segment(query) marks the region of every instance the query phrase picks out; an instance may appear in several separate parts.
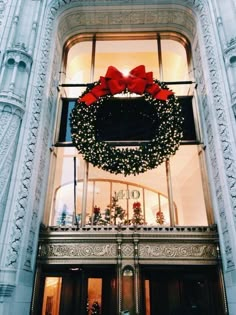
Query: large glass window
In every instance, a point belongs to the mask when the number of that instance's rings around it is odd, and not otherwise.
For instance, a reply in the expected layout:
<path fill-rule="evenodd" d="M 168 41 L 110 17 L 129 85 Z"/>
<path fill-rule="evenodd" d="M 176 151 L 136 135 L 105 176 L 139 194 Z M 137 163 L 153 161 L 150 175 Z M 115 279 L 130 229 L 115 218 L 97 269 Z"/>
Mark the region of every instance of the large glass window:
<path fill-rule="evenodd" d="M 57 123 L 58 134 L 55 139 L 55 149 L 53 153 L 55 158 L 54 176 L 49 220 L 49 225 L 59 225 L 84 224 L 95 225 L 120 224 L 173 225 L 209 225 L 209 198 L 207 194 L 206 175 L 204 171 L 203 159 L 199 160 L 199 156 L 202 155 L 200 133 L 198 127 L 197 107 L 194 101 L 193 89 L 190 80 L 190 57 L 189 47 L 186 40 L 176 35 L 160 33 L 161 34 L 128 34 L 111 35 L 101 34 L 96 37 L 91 35 L 86 37 L 86 41 L 80 40 L 74 40 L 66 50 L 65 58 L 66 74 L 63 87 L 64 91 L 60 104 L 60 116 Z M 95 81 L 105 74 L 108 66 L 113 65 L 123 72 L 128 71 L 143 63 L 148 71 L 152 71 L 155 78 L 168 83 L 170 88 L 178 95 L 184 117 L 184 137 L 180 147 L 176 154 L 157 168 L 136 176 L 131 175 L 126 177 L 109 173 L 87 164 L 72 145 L 71 140 L 69 122 L 70 113 L 77 98 L 85 88 L 84 84 Z"/>

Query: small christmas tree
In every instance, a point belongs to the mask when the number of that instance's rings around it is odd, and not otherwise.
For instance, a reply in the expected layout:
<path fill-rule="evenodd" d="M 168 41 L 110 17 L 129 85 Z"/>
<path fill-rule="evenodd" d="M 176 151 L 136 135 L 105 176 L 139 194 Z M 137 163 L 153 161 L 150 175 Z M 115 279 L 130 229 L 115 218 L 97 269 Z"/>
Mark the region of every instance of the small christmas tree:
<path fill-rule="evenodd" d="M 64 203 L 63 208 L 61 214 L 61 216 L 60 216 L 58 221 L 59 225 L 64 226 L 66 225 L 66 218 L 68 214 L 68 211 L 66 203 L 65 205 Z"/>
<path fill-rule="evenodd" d="M 89 219 L 89 224 L 96 225 L 101 224 L 103 222 L 102 217 L 100 210 L 100 208 L 95 205 L 93 209 L 93 213 L 91 217 Z"/>
<path fill-rule="evenodd" d="M 117 204 L 118 200 L 116 197 L 112 197 L 112 203 L 110 207 L 112 213 L 112 217 L 114 221 L 114 225 L 116 225 L 118 223 L 123 223 L 124 217 L 125 219 L 125 214 L 126 214 L 124 209 L 120 206 Z M 119 222 L 117 222 L 117 219 L 119 219 Z"/>
<path fill-rule="evenodd" d="M 106 225 L 111 223 L 111 217 L 112 219 L 111 214 L 111 210 L 108 205 L 106 209 L 105 208 L 104 217 L 104 224 Z"/>
<path fill-rule="evenodd" d="M 98 302 L 96 300 L 92 305 L 91 311 L 91 315 L 95 315 L 96 313 L 96 315 L 100 314 L 100 307 Z"/>
<path fill-rule="evenodd" d="M 143 225 L 145 223 L 143 215 L 142 216 L 141 204 L 140 202 L 136 202 L 134 203 L 133 204 L 133 216 L 131 220 L 130 221 L 131 224 L 138 225 Z"/>

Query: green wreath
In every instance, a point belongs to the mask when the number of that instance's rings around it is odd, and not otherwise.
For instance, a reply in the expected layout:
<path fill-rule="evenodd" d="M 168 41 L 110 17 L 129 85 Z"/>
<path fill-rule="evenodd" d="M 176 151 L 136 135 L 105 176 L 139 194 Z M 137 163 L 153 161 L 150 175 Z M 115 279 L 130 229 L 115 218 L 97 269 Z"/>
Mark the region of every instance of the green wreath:
<path fill-rule="evenodd" d="M 153 138 L 148 142 L 134 148 L 130 147 L 124 148 L 120 148 L 103 141 L 98 141 L 96 137 L 96 123 L 98 110 L 103 106 L 103 104 L 113 97 L 114 93 L 111 92 L 112 87 L 99 94 L 106 94 L 98 97 L 95 92 L 98 88 L 101 92 L 101 87 L 103 83 L 103 77 L 98 81 L 93 84 L 81 95 L 72 111 L 70 119 L 72 142 L 78 150 L 83 156 L 85 160 L 97 167 L 115 174 L 136 175 L 151 169 L 155 168 L 175 153 L 178 148 L 183 135 L 182 128 L 183 118 L 181 114 L 181 109 L 178 100 L 163 82 L 153 80 L 152 87 L 160 87 L 161 91 L 167 93 L 166 100 L 161 98 L 153 97 L 153 93 L 149 93 L 146 87 L 142 96 L 155 110 L 156 119 L 158 119 L 158 127 Z M 86 100 L 87 96 L 92 97 L 96 96 L 91 102 L 86 104 Z M 119 92 L 126 93 L 131 91 L 126 87 L 122 92 L 122 87 Z M 135 93 L 140 95 L 142 93 Z"/>

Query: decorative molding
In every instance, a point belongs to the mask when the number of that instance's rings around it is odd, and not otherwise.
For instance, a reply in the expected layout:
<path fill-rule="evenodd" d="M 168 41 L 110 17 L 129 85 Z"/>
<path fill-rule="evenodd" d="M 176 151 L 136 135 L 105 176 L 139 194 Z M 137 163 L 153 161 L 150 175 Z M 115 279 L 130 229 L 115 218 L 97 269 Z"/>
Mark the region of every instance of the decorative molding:
<path fill-rule="evenodd" d="M 165 244 L 139 244 L 139 258 L 142 259 L 150 258 L 167 259 L 205 259 L 217 259 L 217 249 L 215 244 L 193 244 L 183 243 L 175 244 L 177 243 L 171 244 Z"/>
<path fill-rule="evenodd" d="M 64 258 L 68 257 L 69 258 L 74 257 L 74 259 L 78 259 L 84 258 L 82 259 L 106 258 L 116 258 L 117 253 L 116 244 L 92 244 L 83 242 L 85 243 L 67 244 L 42 244 L 39 253 L 39 258 L 46 258 L 48 259 L 53 257 L 60 258 Z"/>
<path fill-rule="evenodd" d="M 185 264 L 185 260 L 192 264 L 197 263 L 203 263 L 216 264 L 218 260 L 218 244 L 217 233 L 212 231 L 207 231 L 190 235 L 187 239 L 184 231 L 176 234 L 177 235 L 164 231 L 162 235 L 150 234 L 144 230 L 139 234 L 131 230 L 124 231 L 118 234 L 107 231 L 106 233 L 101 231 L 94 234 L 90 231 L 65 231 L 49 232 L 44 231 L 40 233 L 38 260 L 41 264 L 48 263 L 50 264 L 57 263 L 62 260 L 66 265 L 76 260 L 86 260 L 87 263 L 96 263 L 96 261 L 104 261 L 109 260 L 123 266 L 128 262 L 133 265 L 152 263 L 164 262 L 176 264 L 181 263 Z"/>
<path fill-rule="evenodd" d="M 40 205 L 40 201 L 42 197 L 42 188 L 45 174 L 41 171 L 46 168 L 46 157 L 47 155 L 49 160 L 49 150 L 45 154 L 45 149 L 48 145 L 50 134 L 50 121 L 54 111 L 56 111 L 57 99 L 55 96 L 57 93 L 58 79 L 57 81 L 59 71 L 61 54 L 60 51 L 59 42 L 57 42 L 53 62 L 53 70 L 51 78 L 48 102 L 45 113 L 44 118 L 45 123 L 44 126 L 43 136 L 43 140 L 41 144 L 41 153 L 38 171 L 36 189 L 35 194 L 35 198 L 33 207 L 31 223 L 30 228 L 30 232 L 28 240 L 28 244 L 25 257 L 25 261 L 24 265 L 27 270 L 33 270 L 32 261 L 32 256 L 36 249 L 38 245 L 37 243 L 38 239 L 36 236 L 38 232 L 40 221 L 39 211 Z"/>
<path fill-rule="evenodd" d="M 49 134 L 48 127 L 45 127 L 44 131 L 42 147 L 41 148 L 41 154 L 37 178 L 37 182 L 36 186 L 34 202 L 32 214 L 31 219 L 30 229 L 28 237 L 28 243 L 25 255 L 25 259 L 24 266 L 26 270 L 31 271 L 32 271 L 33 268 L 32 263 L 32 256 L 37 245 L 36 242 L 38 240 L 36 236 L 38 232 L 39 226 L 38 228 L 39 222 L 39 209 L 41 197 L 41 188 L 43 184 L 43 177 L 44 175 L 42 171 L 45 167 L 45 153 L 44 148 L 48 147 L 47 146 Z M 49 126 L 49 122 L 48 120 L 48 125 L 46 126 Z"/>
<path fill-rule="evenodd" d="M 4 17 L 4 13 L 6 6 L 6 1 L 0 0 L 0 27 L 2 25 L 2 21 Z"/>
<path fill-rule="evenodd" d="M 30 187 L 33 168 L 34 157 L 36 148 L 40 114 L 41 110 L 40 106 L 41 106 L 42 97 L 43 85 L 38 85 L 34 90 L 35 97 L 33 106 L 32 110 L 31 121 L 29 126 L 29 130 L 28 141 L 25 152 L 25 161 L 22 170 L 21 181 L 18 187 L 18 194 L 17 201 L 15 206 L 13 224 L 11 232 L 11 236 L 10 247 L 7 254 L 5 265 L 12 268 L 16 268 L 17 262 L 18 257 L 23 234 L 24 228 L 25 219 Z"/>
<path fill-rule="evenodd" d="M 72 12 L 67 14 L 59 24 L 58 28 L 59 32 L 58 32 L 60 40 L 63 41 L 70 36 L 73 30 L 79 30 L 85 27 L 91 29 L 99 27 L 119 28 L 122 24 L 123 29 L 130 26 L 135 27 L 142 25 L 148 26 L 150 28 L 153 24 L 153 27 L 162 29 L 164 26 L 165 30 L 176 28 L 188 34 L 188 37 L 193 38 L 196 31 L 196 24 L 192 15 L 186 10 L 186 11 L 176 8 L 147 8 L 143 11 L 143 7 L 134 11 L 130 11 L 124 7 L 119 10 L 112 11 L 112 9 L 104 11 L 104 10 L 92 12 Z M 169 28 L 166 29 L 167 24 Z"/>
<path fill-rule="evenodd" d="M 0 283 L 0 303 L 2 299 L 6 297 L 10 297 L 12 294 L 15 288 L 15 285 Z"/>
<path fill-rule="evenodd" d="M 7 199 L 10 180 L 15 159 L 15 155 L 18 139 L 21 122 L 22 111 L 19 107 L 9 104 L 0 102 L 0 127 L 1 125 L 0 134 L 0 144 L 1 142 L 0 151 L 0 227 L 5 212 L 5 208 Z"/>
<path fill-rule="evenodd" d="M 122 244 L 121 249 L 121 253 L 122 257 L 127 257 L 125 258 L 129 257 L 132 258 L 134 255 L 134 248 L 133 244 Z"/>
<path fill-rule="evenodd" d="M 206 95 L 203 70 L 197 76 L 199 88 L 201 89 L 202 104 L 208 137 L 208 151 L 211 159 L 212 171 L 213 172 L 216 195 L 220 212 L 220 220 L 222 233 L 222 240 L 224 244 L 224 251 L 226 259 L 226 268 L 229 270 L 235 269 L 235 258 L 236 256 L 234 242 L 230 233 L 229 225 L 227 221 L 226 211 L 228 202 L 232 205 L 232 212 L 234 219 L 234 225 L 236 228 L 236 172 L 235 149 L 231 144 L 234 142 L 230 133 L 230 124 L 226 112 L 224 94 L 222 90 L 222 78 L 220 77 L 220 73 L 216 56 L 213 32 L 212 28 L 210 24 L 208 8 L 202 1 L 198 1 L 199 12 L 199 16 L 203 33 L 203 38 L 207 61 L 208 65 L 211 88 L 214 104 L 213 111 L 216 118 L 218 129 L 218 134 L 220 141 L 222 150 L 221 152 L 223 160 L 229 195 L 225 189 L 221 184 L 221 180 L 219 174 L 223 170 L 219 170 L 218 161 L 219 152 L 216 153 L 215 140 L 216 135 L 212 125 L 213 118 L 209 111 L 209 107 L 210 105 Z M 198 64 L 196 68 L 200 67 L 202 69 L 202 62 L 198 59 Z M 200 50 L 198 45 L 198 52 L 195 56 L 200 56 Z"/>
<path fill-rule="evenodd" d="M 17 64 L 19 64 L 19 62 L 23 62 L 25 63 L 27 67 L 26 66 L 26 71 L 29 72 L 31 67 L 32 61 L 32 57 L 28 54 L 26 53 L 25 48 L 24 50 L 20 44 L 19 49 L 18 46 L 15 46 L 15 48 L 8 50 L 6 52 L 4 56 L 4 62 L 6 66 L 9 59 L 13 59 L 16 63 Z"/>
<path fill-rule="evenodd" d="M 215 237 L 217 233 L 217 229 L 216 225 L 206 226 L 176 226 L 172 227 L 168 226 L 159 226 L 137 225 L 112 225 L 98 226 L 94 225 L 94 226 L 89 225 L 79 228 L 76 226 L 49 226 L 41 225 L 41 233 L 61 232 L 65 234 L 65 238 L 68 233 L 72 233 L 76 232 L 77 234 L 85 231 L 87 232 L 96 234 L 99 230 L 101 234 L 102 233 L 120 233 L 122 236 L 122 232 L 129 231 L 136 233 L 144 233 L 149 236 L 152 235 L 156 238 L 157 234 L 159 238 L 165 238 L 170 236 L 179 237 L 187 237 L 185 238 L 194 237 L 198 237 L 198 236 L 206 233 L 207 237 L 210 238 Z"/>

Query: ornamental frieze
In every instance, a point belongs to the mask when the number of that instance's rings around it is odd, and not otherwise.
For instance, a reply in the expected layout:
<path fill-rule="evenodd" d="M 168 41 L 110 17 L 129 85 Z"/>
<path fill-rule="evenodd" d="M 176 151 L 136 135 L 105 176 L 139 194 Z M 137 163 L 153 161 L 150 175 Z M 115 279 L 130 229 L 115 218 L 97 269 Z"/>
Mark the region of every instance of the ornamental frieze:
<path fill-rule="evenodd" d="M 41 249 L 40 247 L 39 257 L 43 258 L 52 257 L 72 257 L 77 258 L 75 257 L 86 258 L 93 258 L 109 257 L 113 258 L 116 257 L 116 245 L 114 244 L 86 244 L 82 243 L 84 244 L 42 244 Z"/>
<path fill-rule="evenodd" d="M 122 257 L 133 257 L 134 253 L 134 249 L 133 244 L 124 244 L 121 249 Z"/>
<path fill-rule="evenodd" d="M 61 39 L 62 40 L 67 34 L 71 29 L 89 26 L 113 26 L 128 25 L 126 26 L 134 25 L 144 25 L 148 26 L 155 25 L 159 25 L 174 24 L 188 31 L 190 37 L 194 37 L 196 29 L 196 24 L 191 14 L 186 11 L 177 9 L 173 10 L 159 9 L 158 10 L 151 8 L 153 9 L 147 9 L 144 11 L 131 11 L 127 10 L 113 11 L 82 12 L 78 12 L 69 14 L 60 22 L 59 27 L 59 31 L 58 33 Z"/>
<path fill-rule="evenodd" d="M 217 252 L 215 244 L 140 244 L 139 249 L 139 259 L 146 258 L 167 258 L 165 259 L 172 258 L 192 258 L 217 259 Z"/>
<path fill-rule="evenodd" d="M 134 259 L 134 255 L 138 259 L 142 260 L 151 259 L 156 259 L 177 260 L 181 259 L 196 260 L 217 260 L 218 255 L 216 245 L 215 243 L 174 243 L 167 242 L 161 243 L 156 242 L 154 243 L 138 244 L 137 249 L 137 257 L 135 255 L 135 249 L 134 251 L 135 244 L 131 242 L 121 244 L 121 260 L 130 259 Z M 100 243 L 96 244 L 86 243 L 74 243 L 70 244 L 62 243 L 41 243 L 38 258 L 41 259 L 55 259 L 60 258 L 69 259 L 73 258 L 92 259 L 110 258 L 115 259 L 117 258 L 117 244 L 113 243 L 109 244 Z"/>

